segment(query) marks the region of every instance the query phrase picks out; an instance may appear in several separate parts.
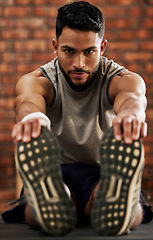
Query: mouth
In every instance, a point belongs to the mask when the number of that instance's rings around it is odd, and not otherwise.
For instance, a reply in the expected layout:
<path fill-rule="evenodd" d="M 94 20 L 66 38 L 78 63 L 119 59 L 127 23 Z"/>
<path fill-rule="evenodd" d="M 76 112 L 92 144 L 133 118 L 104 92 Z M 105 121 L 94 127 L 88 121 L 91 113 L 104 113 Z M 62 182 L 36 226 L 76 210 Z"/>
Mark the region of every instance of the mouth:
<path fill-rule="evenodd" d="M 74 78 L 77 79 L 82 79 L 85 75 L 87 73 L 83 72 L 73 72 L 71 73 Z"/>

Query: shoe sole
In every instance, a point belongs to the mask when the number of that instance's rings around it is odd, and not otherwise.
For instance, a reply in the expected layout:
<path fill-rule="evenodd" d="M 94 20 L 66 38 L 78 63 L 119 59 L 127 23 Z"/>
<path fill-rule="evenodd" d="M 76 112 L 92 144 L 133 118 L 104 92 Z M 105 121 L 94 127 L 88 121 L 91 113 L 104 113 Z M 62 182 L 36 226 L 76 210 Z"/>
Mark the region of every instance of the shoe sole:
<path fill-rule="evenodd" d="M 99 189 L 94 203 L 91 215 L 91 222 L 97 233 L 101 235 L 120 235 L 124 234 L 129 233 L 131 224 L 134 216 L 134 208 L 139 201 L 140 193 L 140 184 L 141 176 L 144 164 L 143 151 L 143 146 L 140 139 L 128 145 L 123 141 L 120 142 L 116 141 L 113 135 L 113 129 L 111 128 L 104 136 L 102 140 L 100 145 L 101 169 L 101 177 Z"/>
<path fill-rule="evenodd" d="M 68 198 L 63 186 L 63 181 L 60 166 L 60 160 L 59 149 L 55 139 L 47 129 L 43 127 L 40 135 L 37 139 L 33 139 L 28 143 L 19 142 L 17 147 L 16 154 L 16 162 L 17 168 L 20 174 L 23 181 L 27 200 L 34 215 L 39 224 L 45 232 L 51 235 L 64 235 L 71 231 L 75 228 L 76 222 L 76 215 L 74 206 L 70 198 Z"/>

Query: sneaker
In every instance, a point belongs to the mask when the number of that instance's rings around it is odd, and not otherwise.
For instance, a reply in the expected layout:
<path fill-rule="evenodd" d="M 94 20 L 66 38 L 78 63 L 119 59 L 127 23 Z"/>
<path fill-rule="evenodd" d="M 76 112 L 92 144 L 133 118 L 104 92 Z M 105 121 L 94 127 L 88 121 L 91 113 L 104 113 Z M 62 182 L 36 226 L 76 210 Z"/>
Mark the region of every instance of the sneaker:
<path fill-rule="evenodd" d="M 51 132 L 46 128 L 42 126 L 42 131 L 39 137 L 35 139 L 33 139 L 28 143 L 19 142 L 17 147 L 16 154 L 16 162 L 17 168 L 20 174 L 23 181 L 26 199 L 38 223 L 43 231 L 51 235 L 64 235 L 74 229 L 76 224 L 76 214 L 74 206 L 71 200 L 67 195 L 64 189 L 62 175 L 61 173 L 59 149 L 56 141 Z"/>
<path fill-rule="evenodd" d="M 113 134 L 113 128 L 110 128 L 103 137 L 100 146 L 100 153 L 101 161 L 100 159 L 101 173 L 100 188 L 99 188 L 93 207 L 91 215 L 91 222 L 97 233 L 101 235 L 120 235 L 125 234 L 130 232 L 130 228 L 135 214 L 137 204 L 140 200 L 141 178 L 143 168 L 144 164 L 144 153 L 142 144 L 140 139 L 135 141 L 131 144 L 126 144 L 123 139 L 121 142 L 116 141 Z"/>

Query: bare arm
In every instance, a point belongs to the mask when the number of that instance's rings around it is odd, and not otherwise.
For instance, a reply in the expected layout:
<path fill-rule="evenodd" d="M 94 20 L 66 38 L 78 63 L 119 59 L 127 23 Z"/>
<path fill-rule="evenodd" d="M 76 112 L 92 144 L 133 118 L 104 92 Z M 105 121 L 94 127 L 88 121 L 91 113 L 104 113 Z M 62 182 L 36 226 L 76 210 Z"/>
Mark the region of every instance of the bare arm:
<path fill-rule="evenodd" d="M 27 74 L 20 78 L 16 85 L 16 93 L 15 106 L 16 122 L 17 122 L 14 127 L 12 133 L 12 137 L 15 143 L 18 141 L 22 140 L 26 142 L 28 142 L 31 138 L 32 137 L 37 137 L 40 133 L 41 127 L 38 120 L 36 119 L 30 121 L 30 120 L 23 124 L 21 121 L 24 117 L 31 113 L 38 112 L 46 113 L 46 105 L 52 100 L 53 94 L 53 90 L 52 86 L 47 79 L 43 77 L 40 71 L 37 70 L 33 72 L 28 74 Z"/>
<path fill-rule="evenodd" d="M 145 95 L 146 90 L 144 81 L 143 80 L 140 76 L 136 74 L 129 71 L 124 71 L 120 76 L 116 76 L 112 81 L 110 87 L 110 95 L 111 97 L 114 101 L 114 112 L 116 113 L 116 117 L 113 122 L 114 134 L 114 135 L 117 140 L 121 140 L 122 138 L 122 133 L 126 142 L 126 143 L 130 143 L 134 140 L 138 139 L 140 137 L 146 137 L 147 127 L 145 120 L 145 112 L 147 104 L 147 101 Z"/>

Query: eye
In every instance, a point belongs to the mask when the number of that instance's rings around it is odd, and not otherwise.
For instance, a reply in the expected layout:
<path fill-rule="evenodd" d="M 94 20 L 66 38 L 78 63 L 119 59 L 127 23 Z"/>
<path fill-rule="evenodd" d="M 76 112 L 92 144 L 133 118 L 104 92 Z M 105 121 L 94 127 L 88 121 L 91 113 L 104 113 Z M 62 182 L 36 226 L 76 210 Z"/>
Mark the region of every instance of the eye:
<path fill-rule="evenodd" d="M 64 49 L 63 51 L 67 54 L 72 54 L 73 52 L 73 50 L 71 49 Z"/>
<path fill-rule="evenodd" d="M 95 53 L 96 52 L 92 49 L 89 49 L 85 51 L 84 54 L 87 55 L 91 55 Z"/>

